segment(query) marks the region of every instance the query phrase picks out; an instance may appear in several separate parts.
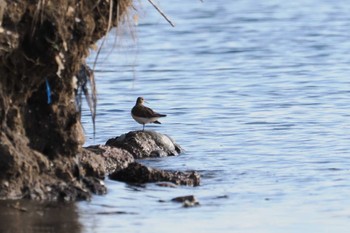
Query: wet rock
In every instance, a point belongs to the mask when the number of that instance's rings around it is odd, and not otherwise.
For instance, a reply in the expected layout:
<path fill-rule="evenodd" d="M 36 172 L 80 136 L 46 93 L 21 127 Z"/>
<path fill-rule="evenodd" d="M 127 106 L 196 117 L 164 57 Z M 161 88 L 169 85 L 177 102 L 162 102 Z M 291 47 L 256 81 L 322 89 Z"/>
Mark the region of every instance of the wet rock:
<path fill-rule="evenodd" d="M 198 206 L 199 204 L 199 203 L 193 195 L 189 195 L 187 196 L 183 196 L 177 197 L 172 199 L 172 201 L 177 202 L 179 202 L 183 204 L 183 207 L 189 207 Z"/>
<path fill-rule="evenodd" d="M 101 195 L 105 194 L 107 193 L 107 189 L 103 181 L 97 178 L 93 177 L 84 177 L 83 181 L 89 190 L 91 190 L 94 194 Z"/>
<path fill-rule="evenodd" d="M 191 172 L 167 171 L 151 168 L 135 162 L 134 163 L 130 163 L 128 167 L 122 170 L 114 172 L 108 176 L 110 179 L 120 181 L 132 183 L 139 183 L 160 182 L 170 182 L 179 185 L 197 186 L 200 185 L 200 175 L 196 172 L 193 171 Z"/>
<path fill-rule="evenodd" d="M 82 176 L 92 177 L 96 177 L 102 179 L 104 178 L 106 174 L 105 161 L 101 156 L 89 150 L 83 148 L 82 152 L 79 157 L 79 161 L 82 168 L 81 175 Z"/>
<path fill-rule="evenodd" d="M 185 200 L 192 202 L 196 200 L 194 196 L 195 195 L 189 195 L 187 196 L 182 196 L 171 199 L 171 201 L 178 202 L 182 202 L 180 203 L 187 201 Z"/>
<path fill-rule="evenodd" d="M 134 162 L 134 159 L 132 155 L 127 151 L 123 149 L 108 146 L 100 145 L 96 145 L 94 146 L 90 146 L 85 148 L 85 154 L 81 157 L 81 161 L 92 160 L 90 159 L 104 160 L 102 161 L 95 161 L 98 162 L 103 168 L 104 172 L 108 174 L 112 172 L 120 170 L 125 168 L 130 164 L 128 163 Z M 85 165 L 92 166 L 95 164 L 97 167 L 96 163 L 91 163 L 91 161 Z M 91 158 L 91 153 L 93 153 L 94 158 Z M 100 156 L 95 156 L 98 155 Z"/>
<path fill-rule="evenodd" d="M 59 180 L 54 183 L 47 184 L 43 190 L 40 186 L 40 182 L 34 190 L 29 187 L 25 187 L 24 192 L 25 195 L 21 198 L 24 198 L 34 200 L 41 200 L 46 199 L 52 201 L 68 201 L 68 202 L 76 200 L 90 200 L 91 196 L 91 190 L 88 189 L 87 186 L 79 182 L 78 180 L 70 182 L 66 182 Z"/>
<path fill-rule="evenodd" d="M 136 159 L 151 157 L 157 157 L 172 156 L 180 154 L 183 150 L 179 145 L 175 143 L 173 139 L 166 135 L 153 131 L 133 131 L 112 139 L 109 139 L 106 143 L 106 145 L 121 148 L 126 150 L 132 154 Z"/>
<path fill-rule="evenodd" d="M 190 207 L 199 206 L 200 205 L 198 201 L 191 202 L 186 200 L 183 204 L 183 207 L 187 208 Z"/>

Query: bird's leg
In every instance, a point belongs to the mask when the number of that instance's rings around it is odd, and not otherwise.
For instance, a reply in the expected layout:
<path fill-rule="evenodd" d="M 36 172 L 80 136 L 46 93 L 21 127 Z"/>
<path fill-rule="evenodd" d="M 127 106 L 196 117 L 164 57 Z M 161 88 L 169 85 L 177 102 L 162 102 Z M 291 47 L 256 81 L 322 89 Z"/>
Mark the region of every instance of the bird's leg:
<path fill-rule="evenodd" d="M 143 130 L 144 132 L 145 125 L 144 123 L 143 126 Z"/>

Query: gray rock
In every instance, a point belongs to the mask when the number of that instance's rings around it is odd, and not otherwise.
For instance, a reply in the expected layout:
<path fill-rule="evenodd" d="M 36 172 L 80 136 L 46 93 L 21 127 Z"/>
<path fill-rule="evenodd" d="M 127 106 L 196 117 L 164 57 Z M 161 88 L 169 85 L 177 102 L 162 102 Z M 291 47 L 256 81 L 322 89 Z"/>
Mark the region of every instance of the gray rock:
<path fill-rule="evenodd" d="M 183 207 L 192 207 L 200 205 L 196 198 L 192 195 L 188 195 L 190 196 L 184 196 L 173 198 L 172 201 L 177 202 L 179 202 L 183 204 Z"/>
<path fill-rule="evenodd" d="M 100 145 L 91 146 L 87 147 L 83 150 L 82 156 L 80 158 L 80 162 L 90 176 L 99 177 L 103 178 L 105 174 L 107 174 L 126 168 L 130 163 L 134 162 L 133 156 L 127 151 L 123 149 L 108 146 Z M 103 175 L 98 175 L 101 173 Z"/>
<path fill-rule="evenodd" d="M 166 135 L 153 131 L 132 131 L 128 133 L 112 139 L 109 139 L 106 143 L 106 145 L 121 148 L 126 150 L 132 154 L 136 159 L 151 157 L 159 157 L 172 156 L 180 154 L 183 150 L 179 145 L 175 143 L 173 139 Z"/>
<path fill-rule="evenodd" d="M 109 175 L 109 179 L 116 180 L 131 183 L 135 183 L 140 184 L 154 182 L 170 182 L 179 185 L 196 186 L 200 185 L 200 176 L 197 172 L 193 171 L 189 172 L 171 171 L 166 171 L 158 169 L 148 167 L 138 163 L 134 162 L 135 163 L 130 163 L 128 167 L 122 170 L 117 171 Z"/>

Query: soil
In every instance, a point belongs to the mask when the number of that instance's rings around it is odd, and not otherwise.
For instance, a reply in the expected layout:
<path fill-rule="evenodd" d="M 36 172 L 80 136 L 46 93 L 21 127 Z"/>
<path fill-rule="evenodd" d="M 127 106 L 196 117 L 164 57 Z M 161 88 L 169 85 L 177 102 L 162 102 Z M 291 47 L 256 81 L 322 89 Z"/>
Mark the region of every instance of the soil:
<path fill-rule="evenodd" d="M 110 31 L 111 27 L 118 27 L 125 18 L 127 11 L 132 5 L 132 0 L 115 0 L 107 1 L 85 0 L 43 0 L 21 1 L 8 0 L 1 1 L 0 8 L 0 162 L 0 199 L 17 199 L 24 198 L 44 200 L 54 200 L 61 199 L 66 200 L 87 199 L 91 196 L 91 192 L 102 192 L 102 187 L 96 179 L 102 175 L 92 176 L 87 172 L 84 177 L 84 168 L 77 157 L 82 151 L 84 136 L 80 120 L 80 115 L 75 102 L 76 76 L 89 53 L 89 48 Z"/>

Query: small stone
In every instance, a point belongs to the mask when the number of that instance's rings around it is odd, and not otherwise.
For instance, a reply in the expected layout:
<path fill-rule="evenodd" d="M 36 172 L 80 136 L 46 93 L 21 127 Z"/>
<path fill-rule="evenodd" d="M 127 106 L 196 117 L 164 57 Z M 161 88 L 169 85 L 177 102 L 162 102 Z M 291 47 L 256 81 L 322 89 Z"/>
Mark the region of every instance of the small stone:
<path fill-rule="evenodd" d="M 100 195 L 106 194 L 107 193 L 107 189 L 105 185 L 104 186 L 104 182 L 97 178 L 87 177 L 86 176 L 83 180 L 83 181 L 88 188 L 95 194 Z"/>
<path fill-rule="evenodd" d="M 177 197 L 172 199 L 172 201 L 177 202 L 179 202 L 183 204 L 183 207 L 188 208 L 186 207 L 191 207 L 198 206 L 199 204 L 199 203 L 193 195 L 189 195 L 187 196 L 183 196 Z"/>
<path fill-rule="evenodd" d="M 191 202 L 187 200 L 185 200 L 184 204 L 183 202 L 183 207 L 187 208 L 190 207 L 198 206 L 199 205 L 199 201 L 198 203 L 197 201 Z"/>
<path fill-rule="evenodd" d="M 194 202 L 196 200 L 194 196 L 195 195 L 190 195 L 186 196 L 182 196 L 171 199 L 171 201 L 178 202 L 182 202 L 182 203 L 186 201 Z"/>

